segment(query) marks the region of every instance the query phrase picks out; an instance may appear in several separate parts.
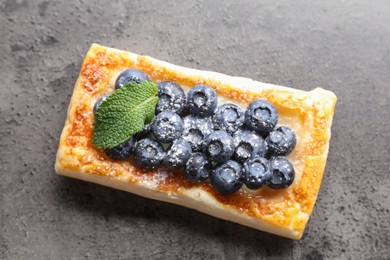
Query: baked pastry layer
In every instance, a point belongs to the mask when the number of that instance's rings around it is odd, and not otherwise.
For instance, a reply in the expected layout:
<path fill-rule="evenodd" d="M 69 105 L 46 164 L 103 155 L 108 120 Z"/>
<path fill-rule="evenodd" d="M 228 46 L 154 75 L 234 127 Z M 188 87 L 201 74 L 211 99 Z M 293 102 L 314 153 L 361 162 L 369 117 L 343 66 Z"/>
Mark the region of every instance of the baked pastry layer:
<path fill-rule="evenodd" d="M 148 57 L 93 44 L 87 54 L 81 69 L 80 75 L 76 83 L 59 145 L 55 167 L 58 174 L 96 183 L 137 194 L 146 197 L 169 202 L 195 209 L 213 216 L 293 239 L 300 239 L 314 206 L 319 190 L 326 162 L 331 133 L 330 129 L 336 101 L 335 93 L 318 88 L 308 92 L 264 83 L 245 78 L 233 77 L 218 73 L 191 69 L 174 65 Z M 102 150 L 92 146 L 93 120 L 93 106 L 100 97 L 114 91 L 114 83 L 118 74 L 127 68 L 136 68 L 146 73 L 154 82 L 173 81 L 183 86 L 190 87 L 200 83 L 206 84 L 214 88 L 218 94 L 220 102 L 231 101 L 245 108 L 251 102 L 256 99 L 266 99 L 275 105 L 279 113 L 279 125 L 286 125 L 293 129 L 297 136 L 297 146 L 287 158 L 293 163 L 296 173 L 295 181 L 288 189 L 274 190 L 265 187 L 255 191 L 243 188 L 239 192 L 229 195 L 220 195 L 212 188 L 210 183 L 189 183 L 180 171 L 175 172 L 161 167 L 155 170 L 147 170 L 139 168 L 132 159 L 125 161 L 117 161 L 110 159 Z"/>

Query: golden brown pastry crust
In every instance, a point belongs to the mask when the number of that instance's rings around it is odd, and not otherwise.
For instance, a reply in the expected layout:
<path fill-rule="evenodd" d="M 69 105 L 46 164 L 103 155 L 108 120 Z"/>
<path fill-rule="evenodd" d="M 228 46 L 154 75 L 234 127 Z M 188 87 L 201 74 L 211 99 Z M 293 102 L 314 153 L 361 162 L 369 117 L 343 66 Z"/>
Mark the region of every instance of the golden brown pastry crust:
<path fill-rule="evenodd" d="M 326 162 L 331 132 L 330 131 L 336 100 L 336 96 L 331 92 L 319 88 L 308 92 L 262 83 L 245 78 L 233 77 L 213 72 L 195 70 L 173 65 L 159 60 L 93 44 L 86 56 L 69 105 L 67 118 L 60 140 L 55 168 L 58 174 L 93 182 L 134 193 L 151 198 L 170 202 L 196 209 L 211 215 L 272 233 L 295 239 L 300 238 L 316 201 Z M 264 187 L 257 191 L 250 191 L 245 188 L 232 195 L 218 195 L 208 182 L 196 184 L 188 182 L 181 172 L 173 172 L 163 168 L 155 170 L 145 170 L 140 168 L 132 161 L 115 161 L 107 157 L 103 151 L 92 146 L 93 118 L 93 106 L 98 98 L 114 90 L 113 83 L 118 73 L 128 68 L 142 69 L 154 82 L 169 80 L 185 86 L 192 86 L 203 83 L 213 87 L 219 95 L 245 107 L 252 101 L 260 98 L 269 100 L 276 106 L 280 115 L 280 123 L 291 126 L 297 134 L 298 143 L 296 148 L 289 158 L 293 163 L 296 170 L 296 179 L 289 188 L 282 190 L 274 190 Z"/>

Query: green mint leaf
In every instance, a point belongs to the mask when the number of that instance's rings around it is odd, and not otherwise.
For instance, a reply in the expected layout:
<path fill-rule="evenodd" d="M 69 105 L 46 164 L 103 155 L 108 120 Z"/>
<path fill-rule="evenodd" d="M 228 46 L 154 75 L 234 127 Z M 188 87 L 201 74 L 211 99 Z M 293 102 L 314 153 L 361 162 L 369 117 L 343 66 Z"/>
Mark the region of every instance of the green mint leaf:
<path fill-rule="evenodd" d="M 112 94 L 100 105 L 95 114 L 93 137 L 92 141 L 93 145 L 102 148 L 112 148 L 126 141 L 135 134 L 143 130 L 145 124 L 149 123 L 153 120 L 155 113 L 155 108 L 158 102 L 158 88 L 156 84 L 149 80 L 138 84 L 134 82 L 129 83 L 117 90 Z"/>

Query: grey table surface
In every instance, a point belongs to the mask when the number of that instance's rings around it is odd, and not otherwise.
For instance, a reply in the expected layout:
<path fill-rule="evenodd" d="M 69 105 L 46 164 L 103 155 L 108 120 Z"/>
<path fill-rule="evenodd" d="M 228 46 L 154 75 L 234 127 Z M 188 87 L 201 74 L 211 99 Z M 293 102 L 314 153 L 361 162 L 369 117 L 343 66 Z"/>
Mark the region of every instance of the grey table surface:
<path fill-rule="evenodd" d="M 390 1 L 257 1 L 253 0 L 243 1 L 110 1 L 106 4 L 83 0 L 53 1 L 0 0 L 0 91 L 1 247 L 0 259 L 173 259 L 177 258 L 206 259 L 264 259 L 390 259 L 390 254 L 390 159 Z M 147 199 L 123 192 L 92 184 L 57 176 L 53 169 L 59 137 L 65 120 L 67 108 L 82 61 L 89 47 L 94 42 L 155 57 L 176 64 L 246 77 L 305 90 L 320 86 L 335 92 L 338 98 L 328 161 L 317 203 L 304 235 L 298 242 L 268 234 L 208 216 L 186 208 Z"/>

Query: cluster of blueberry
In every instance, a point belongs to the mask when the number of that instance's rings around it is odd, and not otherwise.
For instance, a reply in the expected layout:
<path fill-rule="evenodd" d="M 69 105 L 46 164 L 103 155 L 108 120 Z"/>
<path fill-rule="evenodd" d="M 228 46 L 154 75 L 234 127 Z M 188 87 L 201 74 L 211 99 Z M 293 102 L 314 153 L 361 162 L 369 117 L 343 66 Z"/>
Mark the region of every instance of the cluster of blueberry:
<path fill-rule="evenodd" d="M 296 146 L 296 136 L 290 128 L 282 126 L 277 126 L 278 118 L 278 112 L 272 104 L 264 100 L 257 100 L 251 103 L 245 111 L 235 104 L 229 103 L 217 106 L 218 102 L 217 94 L 211 87 L 201 84 L 194 86 L 188 93 L 187 98 L 183 89 L 177 84 L 173 82 L 162 82 L 158 84 L 159 94 L 159 101 L 156 108 L 156 117 L 152 123 L 145 125 L 144 130 L 117 147 L 105 150 L 108 156 L 118 160 L 126 158 L 133 154 L 137 164 L 144 168 L 151 169 L 158 167 L 162 163 L 172 169 L 185 169 L 185 175 L 190 181 L 200 182 L 209 178 L 214 188 L 222 194 L 229 194 L 238 191 L 244 183 L 249 189 L 257 189 L 264 185 L 274 189 L 279 189 L 287 187 L 293 182 L 295 174 L 293 166 L 284 156 L 288 155 Z M 147 75 L 138 70 L 131 69 L 120 73 L 115 86 L 118 89 L 126 83 L 133 81 L 140 82 L 148 79 Z M 97 101 L 94 112 L 106 97 L 106 95 Z M 165 151 L 161 143 L 171 144 Z"/>

